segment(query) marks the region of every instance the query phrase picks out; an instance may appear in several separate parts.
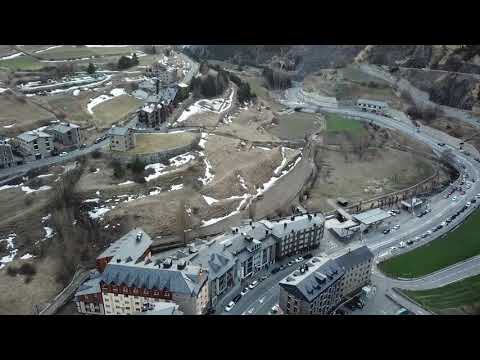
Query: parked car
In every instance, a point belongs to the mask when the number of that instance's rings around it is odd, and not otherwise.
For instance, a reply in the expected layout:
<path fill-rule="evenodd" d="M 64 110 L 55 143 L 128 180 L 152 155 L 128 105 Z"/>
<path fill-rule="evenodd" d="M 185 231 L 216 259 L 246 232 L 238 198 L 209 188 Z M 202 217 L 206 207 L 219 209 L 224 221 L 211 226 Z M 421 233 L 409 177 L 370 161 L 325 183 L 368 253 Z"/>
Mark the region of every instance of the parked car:
<path fill-rule="evenodd" d="M 471 203 L 469 202 L 467 202 L 465 206 L 468 208 L 469 206 L 470 208 Z"/>
<path fill-rule="evenodd" d="M 252 282 L 249 286 L 250 289 L 254 289 L 258 284 L 258 281 L 256 280 Z"/>
<path fill-rule="evenodd" d="M 80 147 L 80 149 L 85 149 L 87 146 L 87 144 L 82 144 Z"/>
<path fill-rule="evenodd" d="M 456 201 L 457 199 L 457 198 L 455 195 L 452 199 L 452 201 Z"/>
<path fill-rule="evenodd" d="M 420 241 L 421 237 L 422 236 L 416 236 L 414 239 L 415 243 L 416 242 Z"/>
<path fill-rule="evenodd" d="M 280 268 L 277 267 L 277 268 L 272 269 L 271 273 L 274 274 L 275 274 L 280 271 Z"/>
<path fill-rule="evenodd" d="M 406 245 L 404 241 L 402 241 L 399 243 L 399 247 L 401 248 L 404 248 Z"/>
<path fill-rule="evenodd" d="M 67 152 L 63 152 L 58 155 L 61 157 L 62 157 L 68 154 Z"/>
<path fill-rule="evenodd" d="M 225 307 L 225 311 L 228 312 L 230 312 L 235 305 L 235 303 L 236 302 L 232 301 Z"/>
<path fill-rule="evenodd" d="M 288 267 L 292 266 L 294 263 L 293 261 L 289 261 L 287 265 L 288 265 Z"/>
<path fill-rule="evenodd" d="M 238 294 L 238 295 L 234 297 L 232 301 L 235 303 L 238 303 L 239 301 L 242 297 L 242 295 Z"/>
<path fill-rule="evenodd" d="M 265 276 L 264 274 L 261 278 L 262 281 L 266 280 L 268 277 L 267 273 Z"/>
<path fill-rule="evenodd" d="M 246 288 L 245 288 L 241 291 L 241 295 L 244 296 L 247 292 L 248 294 L 249 289 L 247 286 Z"/>
<path fill-rule="evenodd" d="M 398 225 L 397 223 L 393 228 L 394 230 L 398 230 L 400 227 L 399 223 Z"/>
<path fill-rule="evenodd" d="M 279 306 L 278 305 L 274 305 L 271 309 L 271 314 L 277 314 L 279 310 Z"/>
<path fill-rule="evenodd" d="M 385 229 L 383 232 L 383 234 L 387 234 L 390 233 L 390 229 Z"/>
<path fill-rule="evenodd" d="M 474 197 L 471 201 L 472 205 L 474 203 L 476 203 L 476 201 L 477 201 Z"/>
<path fill-rule="evenodd" d="M 309 253 L 303 256 L 304 259 L 309 259 L 313 257 L 313 255 Z"/>
<path fill-rule="evenodd" d="M 445 143 L 438 143 L 439 146 L 445 146 Z"/>

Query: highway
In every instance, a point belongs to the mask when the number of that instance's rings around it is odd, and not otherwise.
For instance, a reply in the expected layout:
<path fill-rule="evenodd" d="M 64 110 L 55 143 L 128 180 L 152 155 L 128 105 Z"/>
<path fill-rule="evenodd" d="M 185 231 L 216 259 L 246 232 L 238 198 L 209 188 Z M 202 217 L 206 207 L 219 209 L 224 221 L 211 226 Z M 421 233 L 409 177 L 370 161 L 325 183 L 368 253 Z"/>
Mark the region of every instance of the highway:
<path fill-rule="evenodd" d="M 459 198 L 455 202 L 450 198 L 444 199 L 445 192 L 432 196 L 429 201 L 432 212 L 421 218 L 406 213 L 390 219 L 401 225 L 400 229 L 387 235 L 382 234 L 383 227 L 364 236 L 363 243 L 368 246 L 375 255 L 388 253 L 393 256 L 420 246 L 441 236 L 462 223 L 477 208 L 479 204 L 472 205 L 447 226 L 416 243 L 403 249 L 399 249 L 394 253 L 390 254 L 390 248 L 398 245 L 400 241 L 412 239 L 423 234 L 439 224 L 458 211 L 480 191 L 480 181 L 475 181 L 469 190 L 465 189 L 467 195 L 454 194 Z M 461 153 L 457 147 L 459 140 L 452 138 L 443 147 L 437 144 L 445 141 L 445 137 L 437 137 L 438 132 L 427 131 L 427 127 L 421 127 L 419 132 L 410 122 L 397 120 L 351 108 L 341 108 L 327 107 L 314 103 L 306 103 L 301 90 L 297 89 L 288 89 L 284 98 L 279 101 L 290 108 L 296 108 L 300 107 L 308 112 L 326 111 L 345 115 L 362 120 L 370 121 L 380 126 L 397 130 L 429 146 L 438 155 L 447 148 L 451 149 L 456 162 L 454 166 L 462 173 L 468 173 L 471 179 L 480 180 L 479 164 L 472 158 Z M 425 289 L 438 287 L 480 273 L 480 256 L 468 260 L 419 279 L 409 280 L 401 280 L 391 279 L 383 275 L 374 267 L 374 277 L 378 277 L 387 283 L 387 294 L 397 302 L 409 307 L 415 314 L 427 314 L 429 313 L 390 290 L 394 287 L 409 289 Z M 295 269 L 291 267 L 270 277 L 254 289 L 249 291 L 235 306 L 229 314 L 240 314 L 247 315 L 268 314 L 272 306 L 278 303 L 279 288 L 278 281 Z M 475 157 L 479 156 L 477 150 L 471 150 Z M 336 255 L 335 251 L 328 255 Z"/>

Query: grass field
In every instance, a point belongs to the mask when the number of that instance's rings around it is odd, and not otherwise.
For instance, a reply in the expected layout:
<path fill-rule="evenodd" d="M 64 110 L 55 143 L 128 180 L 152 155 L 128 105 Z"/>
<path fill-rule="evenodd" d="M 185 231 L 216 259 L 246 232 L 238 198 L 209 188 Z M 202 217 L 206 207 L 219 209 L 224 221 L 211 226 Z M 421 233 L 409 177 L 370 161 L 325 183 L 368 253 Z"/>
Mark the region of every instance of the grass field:
<path fill-rule="evenodd" d="M 11 70 L 38 70 L 46 66 L 46 64 L 41 62 L 38 60 L 30 56 L 23 55 L 10 59 L 4 60 L 0 60 L 0 68 L 7 68 Z"/>
<path fill-rule="evenodd" d="M 63 110 L 70 121 L 82 126 L 87 126 L 93 117 L 86 110 L 89 99 L 92 95 L 91 93 L 82 91 L 78 96 L 64 95 L 65 94 L 41 97 L 36 100 L 54 111 Z"/>
<path fill-rule="evenodd" d="M 261 78 L 254 77 L 250 77 L 245 79 L 247 80 L 247 81 L 250 86 L 251 90 L 260 98 L 264 98 L 265 99 L 269 98 L 269 94 L 267 89 L 263 83 L 263 79 Z"/>
<path fill-rule="evenodd" d="M 49 50 L 38 54 L 41 58 L 48 60 L 52 60 L 73 59 L 89 57 L 96 56 L 105 56 L 118 55 L 129 54 L 133 51 L 131 47 L 84 47 L 66 46 L 62 46 L 62 47 Z"/>
<path fill-rule="evenodd" d="M 419 248 L 399 256 L 390 259 L 379 264 L 379 268 L 386 274 L 392 277 L 413 278 L 420 277 L 480 254 L 480 243 L 478 235 L 478 231 L 480 223 L 480 212 L 477 211 L 467 219 L 467 221 L 457 229 L 446 236 L 435 240 Z"/>
<path fill-rule="evenodd" d="M 293 112 L 295 113 L 279 116 L 279 125 L 269 130 L 272 134 L 282 139 L 303 139 L 306 133 L 309 133 L 315 130 L 320 130 L 323 125 L 323 120 L 315 114 L 303 113 L 297 112 Z"/>
<path fill-rule="evenodd" d="M 150 153 L 154 152 L 173 148 L 181 146 L 187 145 L 192 142 L 195 137 L 195 135 L 191 133 L 187 132 L 182 133 L 164 134 L 136 134 L 136 147 L 128 151 L 128 153 L 133 154 L 141 154 Z"/>
<path fill-rule="evenodd" d="M 98 105 L 93 108 L 94 116 L 94 120 L 99 128 L 109 128 L 113 124 L 117 123 L 134 110 L 139 107 L 142 103 L 141 101 L 131 96 L 127 95 L 122 95 L 109 100 L 104 102 Z"/>
<path fill-rule="evenodd" d="M 346 118 L 340 115 L 328 113 L 325 116 L 327 123 L 327 131 L 350 131 L 354 132 L 363 131 L 364 129 L 361 122 L 353 119 Z"/>
<path fill-rule="evenodd" d="M 458 309 L 465 306 L 474 306 L 480 304 L 480 274 L 439 288 L 428 290 L 418 291 L 402 290 L 405 294 L 416 301 L 424 307 L 438 314 L 458 313 Z"/>

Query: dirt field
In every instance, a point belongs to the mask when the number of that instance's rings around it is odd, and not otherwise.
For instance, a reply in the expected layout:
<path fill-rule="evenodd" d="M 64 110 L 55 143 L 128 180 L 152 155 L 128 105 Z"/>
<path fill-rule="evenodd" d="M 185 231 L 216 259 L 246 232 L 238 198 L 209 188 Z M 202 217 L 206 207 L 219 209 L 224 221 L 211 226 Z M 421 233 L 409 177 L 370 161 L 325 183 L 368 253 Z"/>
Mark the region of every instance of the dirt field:
<path fill-rule="evenodd" d="M 183 133 L 161 134 L 160 133 L 154 134 L 136 134 L 136 147 L 126 152 L 128 153 L 133 154 L 142 154 L 151 153 L 174 148 L 187 145 L 193 142 L 197 135 L 189 132 L 181 132 Z"/>
<path fill-rule="evenodd" d="M 50 119 L 54 119 L 53 115 L 35 104 L 27 98 L 23 98 L 24 101 L 15 97 L 13 94 L 2 93 L 0 96 L 0 134 L 8 136 L 14 136 L 24 131 L 27 131 L 48 124 Z M 11 124 L 15 124 L 14 126 L 10 127 Z M 8 129 L 4 127 L 8 125 Z"/>
<path fill-rule="evenodd" d="M 29 262 L 34 264 L 37 272 L 30 283 L 25 283 L 25 276 L 21 275 L 17 275 L 13 277 L 7 274 L 6 267 L 0 271 L 0 315 L 27 315 L 33 313 L 33 306 L 43 304 L 48 302 L 61 291 L 62 286 L 55 281 L 55 259 L 47 258 L 39 260 L 34 259 L 13 261 L 9 265 L 17 267 L 22 263 Z"/>
<path fill-rule="evenodd" d="M 477 150 L 480 150 L 480 132 L 473 126 L 464 122 L 444 117 L 440 117 L 430 122 L 419 121 L 431 127 L 463 140 L 468 139 L 468 143 L 472 144 Z"/>
<path fill-rule="evenodd" d="M 431 161 L 410 153 L 389 148 L 385 146 L 381 146 L 377 139 L 369 140 L 370 148 L 363 151 L 363 159 L 358 158 L 359 149 L 350 148 L 351 139 L 338 134 L 325 134 L 324 142 L 331 145 L 321 149 L 316 157 L 317 166 L 320 166 L 320 173 L 311 191 L 311 196 L 305 204 L 307 208 L 328 211 L 334 209 L 328 204 L 327 199 L 335 199 L 339 197 L 343 197 L 353 202 L 374 197 L 404 188 L 414 184 L 432 175 L 436 165 Z M 408 142 L 400 135 L 395 132 L 394 139 L 390 138 L 389 143 L 399 143 L 414 147 L 420 150 L 425 150 L 422 144 Z"/>
<path fill-rule="evenodd" d="M 279 139 L 274 135 L 272 135 L 268 129 L 272 126 L 272 120 L 274 116 L 272 112 L 263 108 L 259 111 L 257 106 L 252 106 L 247 109 L 239 109 L 234 113 L 232 115 L 231 120 L 228 124 L 222 123 L 217 127 L 218 131 L 236 136 L 251 141 L 274 141 Z"/>
<path fill-rule="evenodd" d="M 122 95 L 109 100 L 104 102 L 98 105 L 93 108 L 94 116 L 94 120 L 98 127 L 103 129 L 110 128 L 114 124 L 124 119 L 130 113 L 137 109 L 143 102 L 137 99 L 132 96 L 126 95 Z"/>

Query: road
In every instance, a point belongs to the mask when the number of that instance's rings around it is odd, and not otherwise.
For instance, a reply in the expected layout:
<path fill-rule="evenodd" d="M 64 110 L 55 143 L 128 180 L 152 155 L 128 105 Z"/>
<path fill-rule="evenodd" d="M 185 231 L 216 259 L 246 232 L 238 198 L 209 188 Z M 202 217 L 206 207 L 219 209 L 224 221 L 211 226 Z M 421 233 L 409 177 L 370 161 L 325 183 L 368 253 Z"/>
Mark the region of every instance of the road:
<path fill-rule="evenodd" d="M 64 156 L 54 156 L 30 162 L 20 166 L 0 170 L 0 177 L 5 177 L 10 176 L 16 174 L 20 174 L 28 172 L 30 170 L 39 168 L 50 165 L 66 162 L 74 159 L 80 156 L 86 155 L 96 150 L 103 148 L 109 144 L 109 138 L 97 144 L 94 144 L 89 146 L 84 149 L 78 149 L 70 152 Z"/>
<path fill-rule="evenodd" d="M 462 172 L 468 172 L 471 178 L 480 179 L 479 164 L 470 157 L 464 155 L 456 148 L 457 143 L 446 143 L 445 147 L 437 144 L 444 141 L 444 137 L 440 139 L 435 136 L 435 132 L 423 131 L 418 132 L 411 122 L 401 121 L 351 108 L 343 108 L 325 107 L 320 104 L 310 103 L 315 99 L 304 97 L 300 89 L 289 89 L 286 96 L 279 101 L 290 108 L 301 107 L 309 112 L 320 110 L 342 114 L 362 120 L 368 120 L 380 126 L 400 131 L 415 139 L 428 145 L 438 155 L 446 148 L 451 149 L 456 163 L 452 164 Z M 436 226 L 455 213 L 473 198 L 475 194 L 480 193 L 480 181 L 476 181 L 464 196 L 457 195 L 458 201 L 443 198 L 444 193 L 438 194 L 430 198 L 429 202 L 432 212 L 420 219 L 414 215 L 404 214 L 400 218 L 395 217 L 390 221 L 398 221 L 401 225 L 400 229 L 385 236 L 380 229 L 364 237 L 363 243 L 368 246 L 375 255 L 383 254 L 394 245 L 398 245 L 400 241 L 411 239 L 422 234 Z M 395 287 L 418 289 L 425 288 L 432 288 L 465 278 L 480 272 L 480 257 L 453 266 L 423 278 L 410 281 L 404 281 L 392 279 L 383 276 L 386 286 L 386 294 L 417 314 L 427 314 L 429 313 L 390 290 Z M 244 296 L 232 310 L 230 314 L 267 314 L 272 306 L 277 303 L 279 294 L 278 281 L 294 269 L 288 269 L 271 277 Z M 472 206 L 449 225 L 436 232 L 412 246 L 399 251 L 395 254 L 420 246 L 443 235 L 458 225 L 477 208 L 478 204 Z M 460 167 L 463 163 L 465 170 Z"/>

